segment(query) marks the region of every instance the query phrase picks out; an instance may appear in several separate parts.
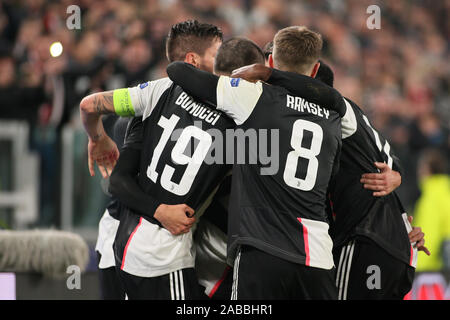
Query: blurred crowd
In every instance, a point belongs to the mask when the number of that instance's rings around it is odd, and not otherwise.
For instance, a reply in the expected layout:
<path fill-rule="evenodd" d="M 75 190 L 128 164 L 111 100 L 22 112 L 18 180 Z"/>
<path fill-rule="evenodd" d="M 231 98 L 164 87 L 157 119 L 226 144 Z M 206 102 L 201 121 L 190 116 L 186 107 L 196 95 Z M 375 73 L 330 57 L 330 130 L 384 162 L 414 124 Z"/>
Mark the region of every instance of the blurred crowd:
<path fill-rule="evenodd" d="M 138 0 L 134 1 L 114 0 L 2 0 L 0 8 L 0 118 L 28 120 L 31 128 L 31 146 L 41 153 L 42 160 L 42 186 L 41 207 L 54 201 L 50 193 L 57 191 L 59 168 L 58 152 L 61 129 L 66 123 L 80 127 L 78 109 L 81 98 L 89 93 L 135 85 L 141 82 L 165 76 L 166 59 L 164 41 L 171 24 L 193 18 L 220 26 L 226 38 L 236 35 L 248 37 L 262 47 L 272 39 L 278 29 L 291 25 L 305 25 L 321 33 L 324 39 L 323 60 L 330 64 L 335 73 L 335 86 L 342 94 L 358 103 L 367 113 L 373 124 L 390 142 L 404 166 L 403 185 L 398 192 L 411 213 L 420 194 L 417 178 L 417 161 L 420 154 L 430 148 L 437 149 L 449 159 L 450 155 L 450 55 L 450 0 L 414 0 L 379 1 L 373 0 Z M 366 23 L 369 16 L 367 9 L 372 4 L 380 6 L 381 22 L 380 29 L 369 29 Z M 80 28 L 68 29 L 67 20 L 73 13 L 66 10 L 71 4 L 81 8 Z M 49 47 L 56 41 L 61 42 L 63 51 L 59 57 L 51 57 Z"/>

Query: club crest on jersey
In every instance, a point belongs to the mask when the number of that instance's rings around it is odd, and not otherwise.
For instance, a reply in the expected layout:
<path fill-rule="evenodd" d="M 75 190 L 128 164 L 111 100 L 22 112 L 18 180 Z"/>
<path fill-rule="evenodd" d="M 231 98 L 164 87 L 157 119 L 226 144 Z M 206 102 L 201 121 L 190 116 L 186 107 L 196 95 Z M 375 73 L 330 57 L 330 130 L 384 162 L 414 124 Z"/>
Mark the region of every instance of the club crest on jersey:
<path fill-rule="evenodd" d="M 146 83 L 143 83 L 139 85 L 140 89 L 143 89 L 148 86 L 148 82 L 144 82 Z"/>
<path fill-rule="evenodd" d="M 231 78 L 230 83 L 232 87 L 238 87 L 239 83 L 241 79 L 242 78 Z"/>

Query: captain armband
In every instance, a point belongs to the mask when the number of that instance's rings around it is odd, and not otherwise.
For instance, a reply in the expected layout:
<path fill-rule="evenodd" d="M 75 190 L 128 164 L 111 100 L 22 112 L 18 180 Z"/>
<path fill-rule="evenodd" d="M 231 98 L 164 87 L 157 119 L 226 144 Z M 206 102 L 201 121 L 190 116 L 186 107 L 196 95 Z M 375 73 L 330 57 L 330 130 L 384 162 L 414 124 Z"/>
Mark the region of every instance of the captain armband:
<path fill-rule="evenodd" d="M 117 115 L 125 117 L 130 117 L 135 115 L 135 112 L 131 101 L 131 97 L 129 92 L 127 88 L 124 88 L 120 89 L 114 90 L 113 95 L 113 101 L 115 112 Z"/>

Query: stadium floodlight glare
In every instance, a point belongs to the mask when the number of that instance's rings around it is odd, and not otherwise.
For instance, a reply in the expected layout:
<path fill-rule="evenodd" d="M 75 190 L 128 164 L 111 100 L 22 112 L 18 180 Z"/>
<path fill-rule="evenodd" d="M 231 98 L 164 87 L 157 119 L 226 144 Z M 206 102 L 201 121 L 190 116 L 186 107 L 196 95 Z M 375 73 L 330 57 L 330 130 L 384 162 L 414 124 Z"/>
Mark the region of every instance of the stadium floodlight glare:
<path fill-rule="evenodd" d="M 52 43 L 49 49 L 52 57 L 58 57 L 62 54 L 63 50 L 63 46 L 62 46 L 61 42 L 56 42 Z"/>

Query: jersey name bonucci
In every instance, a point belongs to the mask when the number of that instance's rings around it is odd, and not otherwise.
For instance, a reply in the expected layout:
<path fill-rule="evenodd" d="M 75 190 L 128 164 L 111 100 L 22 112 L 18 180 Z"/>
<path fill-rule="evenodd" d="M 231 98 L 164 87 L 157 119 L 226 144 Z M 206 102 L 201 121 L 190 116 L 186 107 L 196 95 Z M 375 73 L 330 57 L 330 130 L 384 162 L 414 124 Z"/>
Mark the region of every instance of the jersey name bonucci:
<path fill-rule="evenodd" d="M 125 113 L 143 117 L 143 139 L 138 182 L 144 192 L 150 194 L 164 204 L 186 204 L 198 211 L 223 179 L 230 168 L 223 164 L 207 164 L 204 160 L 213 145 L 215 137 L 208 132 L 209 128 L 223 131 L 234 126 L 233 122 L 221 112 L 196 101 L 168 79 L 164 78 L 142 84 L 134 88 L 122 89 L 114 97 L 115 108 Z M 152 220 L 136 215 L 129 210 L 122 218 L 115 244 L 116 252 L 116 262 L 124 271 L 137 276 L 146 277 L 160 276 L 184 268 L 194 267 L 195 249 L 193 243 L 193 234 L 195 226 L 186 234 L 175 236 Z"/>

